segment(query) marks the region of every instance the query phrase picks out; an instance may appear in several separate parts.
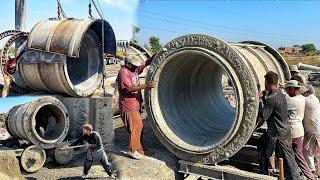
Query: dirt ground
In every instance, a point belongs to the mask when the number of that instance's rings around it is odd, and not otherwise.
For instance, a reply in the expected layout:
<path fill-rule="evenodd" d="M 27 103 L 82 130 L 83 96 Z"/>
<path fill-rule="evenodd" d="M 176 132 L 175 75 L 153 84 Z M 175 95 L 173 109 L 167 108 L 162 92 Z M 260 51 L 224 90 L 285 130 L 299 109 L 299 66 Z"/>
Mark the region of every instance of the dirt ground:
<path fill-rule="evenodd" d="M 23 179 L 23 177 L 21 176 L 18 159 L 16 159 L 16 156 L 14 152 L 1 152 L 0 157 L 0 178 L 1 180 L 14 179 Z M 4 149 L 0 147 L 1 151 L 2 150 Z"/>

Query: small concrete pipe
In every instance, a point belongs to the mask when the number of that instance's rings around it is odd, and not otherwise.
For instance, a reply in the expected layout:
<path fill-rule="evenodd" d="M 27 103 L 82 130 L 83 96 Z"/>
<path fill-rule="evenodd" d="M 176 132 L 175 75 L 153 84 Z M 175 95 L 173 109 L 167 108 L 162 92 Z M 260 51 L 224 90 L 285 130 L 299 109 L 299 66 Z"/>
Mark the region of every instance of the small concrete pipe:
<path fill-rule="evenodd" d="M 224 160 L 234 155 L 245 145 L 255 129 L 259 103 L 259 91 L 264 90 L 264 75 L 271 70 L 279 74 L 280 83 L 284 83 L 285 79 L 289 79 L 290 75 L 288 67 L 281 55 L 268 45 L 252 41 L 237 43 L 228 43 L 211 36 L 196 34 L 192 34 L 180 37 L 168 43 L 165 47 L 168 50 L 158 53 L 151 63 L 147 77 L 147 81 L 153 80 L 157 83 L 156 88 L 145 90 L 145 98 L 147 110 L 151 125 L 156 135 L 160 140 L 172 153 L 185 160 L 207 164 L 213 164 Z M 223 92 L 222 77 L 226 77 L 233 88 L 236 99 L 236 104 L 234 108 L 226 99 Z"/>
<path fill-rule="evenodd" d="M 68 113 L 65 106 L 57 99 L 53 97 L 42 97 L 32 102 L 16 106 L 10 109 L 6 116 L 6 126 L 10 134 L 15 137 L 23 140 L 27 140 L 38 146 L 42 147 L 44 149 L 49 149 L 54 147 L 65 139 L 69 129 L 69 118 Z"/>
<path fill-rule="evenodd" d="M 33 27 L 28 37 L 26 50 L 18 61 L 18 68 L 15 77 L 24 81 L 16 83 L 22 87 L 31 87 L 31 89 L 48 91 L 54 93 L 61 93 L 68 94 L 72 96 L 85 97 L 90 96 L 101 84 L 103 76 L 103 68 L 102 43 L 104 43 L 104 52 L 115 55 L 116 51 L 116 45 L 115 36 L 112 28 L 108 22 L 98 19 L 86 19 L 82 20 L 76 19 L 66 19 L 62 20 L 52 19 L 48 19 L 40 22 Z M 102 36 L 102 24 L 104 27 L 104 36 Z"/>

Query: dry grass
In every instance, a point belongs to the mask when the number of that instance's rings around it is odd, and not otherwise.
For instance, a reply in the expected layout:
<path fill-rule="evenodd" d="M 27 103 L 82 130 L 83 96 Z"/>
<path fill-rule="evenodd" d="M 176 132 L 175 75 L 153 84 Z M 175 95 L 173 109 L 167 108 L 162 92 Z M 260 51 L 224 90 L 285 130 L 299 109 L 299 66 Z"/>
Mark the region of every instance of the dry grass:
<path fill-rule="evenodd" d="M 299 63 L 302 63 L 315 66 L 320 66 L 320 56 L 283 56 L 286 61 L 288 64 L 289 65 L 295 65 Z"/>

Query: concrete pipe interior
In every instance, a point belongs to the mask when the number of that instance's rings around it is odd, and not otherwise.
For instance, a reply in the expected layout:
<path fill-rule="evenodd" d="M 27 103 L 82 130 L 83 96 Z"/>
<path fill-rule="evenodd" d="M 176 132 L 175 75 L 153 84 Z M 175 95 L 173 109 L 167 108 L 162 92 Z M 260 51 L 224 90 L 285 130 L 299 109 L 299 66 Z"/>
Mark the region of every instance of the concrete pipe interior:
<path fill-rule="evenodd" d="M 222 76 L 230 76 L 213 56 L 210 57 L 196 51 L 186 51 L 172 56 L 164 66 L 159 76 L 158 88 L 158 102 L 163 119 L 168 127 L 165 132 L 173 132 L 173 136 L 169 135 L 171 140 L 177 142 L 182 146 L 189 150 L 202 151 L 208 150 L 214 145 L 226 137 L 233 128 L 236 118 L 237 104 L 233 108 L 225 97 L 222 85 Z M 228 80 L 229 78 L 223 78 Z"/>
<path fill-rule="evenodd" d="M 67 69 L 68 75 L 74 89 L 83 90 L 95 88 L 100 81 L 98 80 L 100 75 L 101 77 L 103 68 L 102 61 L 103 60 L 99 43 L 99 39 L 97 35 L 93 31 L 89 29 L 86 34 L 85 34 L 81 44 L 79 58 L 68 57 L 66 62 L 67 64 Z"/>
<path fill-rule="evenodd" d="M 36 110 L 34 113 L 35 115 L 34 120 L 35 124 L 34 129 L 38 136 L 44 141 L 53 141 L 59 139 L 63 134 L 65 130 L 66 119 L 67 113 L 65 117 L 63 110 L 58 107 L 59 106 L 53 105 L 44 105 Z"/>

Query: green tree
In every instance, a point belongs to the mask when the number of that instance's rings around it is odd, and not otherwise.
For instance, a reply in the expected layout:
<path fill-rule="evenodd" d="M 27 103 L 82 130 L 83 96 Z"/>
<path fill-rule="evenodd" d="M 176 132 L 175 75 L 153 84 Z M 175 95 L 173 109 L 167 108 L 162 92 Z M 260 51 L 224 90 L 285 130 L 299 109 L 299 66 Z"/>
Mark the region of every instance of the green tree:
<path fill-rule="evenodd" d="M 160 39 L 157 37 L 153 36 L 149 38 L 149 42 L 151 49 L 152 52 L 154 53 L 161 49 L 162 47 L 162 45 L 160 43 Z"/>
<path fill-rule="evenodd" d="M 316 52 L 317 50 L 314 44 L 303 44 L 305 45 L 301 45 L 301 50 L 303 53 Z"/>

